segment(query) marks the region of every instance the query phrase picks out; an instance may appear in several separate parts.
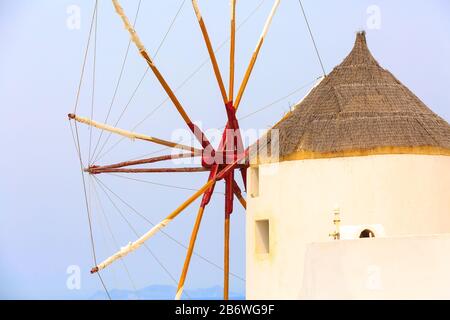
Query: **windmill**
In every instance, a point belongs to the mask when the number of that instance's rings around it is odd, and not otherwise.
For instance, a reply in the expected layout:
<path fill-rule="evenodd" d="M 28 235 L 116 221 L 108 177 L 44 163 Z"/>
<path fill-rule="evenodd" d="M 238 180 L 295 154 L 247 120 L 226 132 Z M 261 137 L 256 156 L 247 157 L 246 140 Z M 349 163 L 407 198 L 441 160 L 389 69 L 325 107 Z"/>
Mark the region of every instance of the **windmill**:
<path fill-rule="evenodd" d="M 211 200 L 216 183 L 221 180 L 225 181 L 224 228 L 224 291 L 223 296 L 225 300 L 229 298 L 229 258 L 230 220 L 235 203 L 235 197 L 245 209 L 246 203 L 237 179 L 239 175 L 246 190 L 246 171 L 249 165 L 249 149 L 244 147 L 236 114 L 250 79 L 252 72 L 274 16 L 281 0 L 275 0 L 271 11 L 267 19 L 240 86 L 235 86 L 236 0 L 231 0 L 231 17 L 228 91 L 223 78 L 197 0 L 191 0 L 209 56 L 225 108 L 226 114 L 225 127 L 218 147 L 214 148 L 204 133 L 197 125 L 193 123 L 187 112 L 147 51 L 138 34 L 118 0 L 112 0 L 116 12 L 122 21 L 130 36 L 131 40 L 159 82 L 177 111 L 193 135 L 200 142 L 201 148 L 191 146 L 126 130 L 77 115 L 76 112 L 69 114 L 69 119 L 75 123 L 75 128 L 78 139 L 77 123 L 106 132 L 135 140 L 141 140 L 171 148 L 181 150 L 178 154 L 126 161 L 105 165 L 90 165 L 85 169 L 80 157 L 81 167 L 85 174 L 98 175 L 105 173 L 116 173 L 131 174 L 135 173 L 190 172 L 209 172 L 209 177 L 205 184 L 179 206 L 163 220 L 137 239 L 93 267 L 91 273 L 96 274 L 144 245 L 149 239 L 168 225 L 196 200 L 202 198 L 188 247 L 176 294 L 176 300 L 181 298 L 199 230 L 205 210 Z M 135 166 L 158 163 L 181 158 L 201 158 L 201 166 L 185 168 L 140 168 Z M 78 140 L 78 153 L 80 152 Z"/>

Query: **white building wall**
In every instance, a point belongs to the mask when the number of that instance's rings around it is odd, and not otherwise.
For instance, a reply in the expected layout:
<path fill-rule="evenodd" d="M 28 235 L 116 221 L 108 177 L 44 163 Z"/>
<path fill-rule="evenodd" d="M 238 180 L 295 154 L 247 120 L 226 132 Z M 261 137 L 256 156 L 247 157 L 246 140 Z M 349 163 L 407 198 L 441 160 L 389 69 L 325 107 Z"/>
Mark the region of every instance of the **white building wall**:
<path fill-rule="evenodd" d="M 246 275 L 247 299 L 299 299 L 303 281 L 304 262 L 307 244 L 313 242 L 330 241 L 329 233 L 334 231 L 332 210 L 337 206 L 340 208 L 342 225 L 382 225 L 386 236 L 415 235 L 450 233 L 450 157 L 442 156 L 412 155 L 379 155 L 375 156 L 355 157 L 290 161 L 259 166 L 259 196 L 251 197 L 253 190 L 251 167 L 249 174 L 248 204 L 246 230 L 247 236 Z M 261 219 L 269 219 L 270 231 L 270 254 L 255 253 L 255 221 Z"/>
<path fill-rule="evenodd" d="M 446 299 L 450 299 L 450 234 L 413 236 L 333 241 L 308 244 L 305 264 L 304 281 L 300 298 L 305 299 Z"/>

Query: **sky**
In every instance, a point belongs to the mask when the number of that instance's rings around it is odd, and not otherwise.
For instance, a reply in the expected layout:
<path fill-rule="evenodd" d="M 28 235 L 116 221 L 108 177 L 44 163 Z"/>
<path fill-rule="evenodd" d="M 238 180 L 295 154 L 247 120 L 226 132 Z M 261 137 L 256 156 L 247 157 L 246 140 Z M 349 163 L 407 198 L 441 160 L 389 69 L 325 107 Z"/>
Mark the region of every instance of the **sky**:
<path fill-rule="evenodd" d="M 14 1 L 0 0 L 0 133 L 2 178 L 0 184 L 0 299 L 87 299 L 102 290 L 99 278 L 88 273 L 93 264 L 89 229 L 78 160 L 66 114 L 73 112 L 94 2 L 85 0 L 22 0 Z M 326 72 L 341 62 L 351 49 L 357 31 L 366 30 L 369 47 L 377 60 L 445 120 L 450 121 L 450 2 L 444 0 L 418 1 L 303 0 L 304 5 Z M 256 65 L 237 117 L 249 116 L 240 122 L 244 130 L 263 130 L 274 124 L 304 95 L 322 72 L 297 0 L 282 0 Z M 89 52 L 77 113 L 88 117 L 94 100 L 94 119 L 102 122 L 106 118 L 128 44 L 128 35 L 109 1 L 99 3 L 94 82 L 94 56 L 92 46 Z M 117 263 L 102 274 L 108 289 L 139 289 L 154 285 L 175 285 L 173 278 L 178 279 L 186 250 L 160 233 L 148 242 L 149 251 L 144 248 L 126 258 L 125 264 Z M 133 177 L 155 182 L 161 185 L 142 183 L 113 176 L 101 176 L 100 180 L 150 221 L 157 223 L 194 192 L 190 190 L 169 188 L 165 184 L 196 189 L 208 179 L 205 173 L 190 174 L 138 175 Z M 171 87 L 178 88 L 208 57 L 190 1 L 186 0 L 155 60 Z M 139 235 L 152 227 L 111 194 L 118 211 L 98 185 L 89 182 L 91 193 L 100 195 L 91 199 L 94 241 L 98 260 L 104 259 L 136 237 L 118 212 L 124 214 Z M 118 127 L 129 129 L 150 114 L 135 131 L 170 140 L 186 127 L 170 102 L 159 106 L 167 98 L 151 72 L 144 79 Z M 204 129 L 221 128 L 225 123 L 225 113 L 211 66 L 207 62 L 176 92 L 192 119 Z M 273 2 L 269 0 L 238 0 L 237 23 L 242 25 L 237 33 L 236 82 L 240 82 Z M 154 55 L 183 0 L 154 1 L 142 0 L 136 28 L 149 52 Z M 223 184 L 219 183 L 216 194 L 207 209 L 197 242 L 196 252 L 220 267 L 223 257 Z M 231 291 L 245 294 L 245 211 L 236 205 L 231 228 L 231 270 L 236 276 L 230 278 Z M 109 120 L 116 122 L 146 69 L 145 62 L 131 46 Z M 203 15 L 215 49 L 229 38 L 229 0 L 199 0 Z M 222 285 L 222 271 L 194 255 L 186 286 L 192 290 Z M 143 142 L 123 141 L 98 161 L 103 164 L 136 158 L 150 153 L 161 154 L 159 147 Z M 199 204 L 195 203 L 167 228 L 167 233 L 182 243 L 187 244 Z M 228 45 L 226 41 L 217 54 L 224 79 L 228 79 Z M 89 129 L 80 126 L 81 149 L 85 161 L 89 152 Z M 138 0 L 122 0 L 123 7 L 130 17 L 135 16 Z M 79 286 L 70 286 L 74 270 L 81 270 Z M 120 139 L 111 136 L 104 151 Z M 92 141 L 97 142 L 99 132 L 94 132 Z M 76 15 L 79 9 L 80 24 L 78 29 Z"/>

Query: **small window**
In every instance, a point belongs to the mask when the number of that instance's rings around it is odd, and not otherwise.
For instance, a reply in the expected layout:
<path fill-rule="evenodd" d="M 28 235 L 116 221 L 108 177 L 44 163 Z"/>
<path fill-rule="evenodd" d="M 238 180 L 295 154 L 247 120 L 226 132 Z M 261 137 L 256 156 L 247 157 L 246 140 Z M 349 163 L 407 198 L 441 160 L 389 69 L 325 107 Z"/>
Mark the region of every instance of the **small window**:
<path fill-rule="evenodd" d="M 253 199 L 254 198 L 259 196 L 259 168 L 257 167 L 250 169 L 250 179 L 251 183 L 250 188 L 250 195 Z"/>
<path fill-rule="evenodd" d="M 257 254 L 267 254 L 269 253 L 270 245 L 270 235 L 269 233 L 270 229 L 269 220 L 257 220 L 259 221 L 255 221 L 255 250 Z"/>
<path fill-rule="evenodd" d="M 363 230 L 360 234 L 359 238 L 374 238 L 375 236 L 374 232 L 373 231 L 369 229 L 364 229 L 366 230 Z"/>

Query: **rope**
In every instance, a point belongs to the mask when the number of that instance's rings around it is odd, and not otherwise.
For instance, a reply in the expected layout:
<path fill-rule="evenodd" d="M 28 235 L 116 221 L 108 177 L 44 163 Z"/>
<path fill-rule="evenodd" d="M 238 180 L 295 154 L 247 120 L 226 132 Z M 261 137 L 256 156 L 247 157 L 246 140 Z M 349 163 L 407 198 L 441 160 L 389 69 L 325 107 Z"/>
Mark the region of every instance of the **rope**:
<path fill-rule="evenodd" d="M 120 85 L 124 72 L 124 71 L 131 46 L 131 38 L 128 43 L 127 47 L 122 64 L 117 83 L 116 84 L 114 92 L 109 108 L 107 115 L 104 122 L 106 125 L 108 121 L 111 114 L 112 108 L 115 102 Z M 133 25 L 135 28 L 139 14 L 142 0 L 139 0 L 139 1 L 134 20 Z M 93 155 L 94 154 L 95 155 L 98 147 L 103 136 L 104 130 L 102 130 L 100 134 L 99 138 L 94 149 Z"/>
<path fill-rule="evenodd" d="M 137 237 L 139 237 L 139 234 L 122 212 L 106 191 L 104 187 L 106 187 L 103 182 L 94 176 L 95 179 L 98 185 L 102 190 L 105 194 L 113 206 L 122 218 L 127 224 L 135 235 Z M 157 257 L 149 247 L 144 242 L 144 246 L 153 258 L 165 272 L 173 282 L 177 285 L 178 283 L 174 276 L 171 273 Z"/>
<path fill-rule="evenodd" d="M 81 176 L 82 177 L 83 189 L 88 220 L 90 236 L 93 260 L 96 265 L 96 253 L 92 225 L 90 208 L 87 194 L 86 183 L 83 170 L 83 162 L 81 154 L 81 150 L 78 131 L 78 127 L 75 122 L 75 134 L 71 123 L 71 130 L 79 160 Z M 89 50 L 90 42 L 92 36 L 92 32 L 96 15 L 98 10 L 98 0 L 96 0 L 92 16 L 88 38 L 84 60 L 82 66 L 81 74 L 77 92 L 76 96 L 76 100 L 74 110 L 75 113 L 78 107 L 78 106 L 81 89 L 85 71 L 87 58 Z M 111 297 L 107 288 L 100 274 L 98 274 L 99 279 L 104 289 L 109 300 L 111 300 Z"/>
<path fill-rule="evenodd" d="M 91 189 L 92 185 L 92 180 L 89 176 L 89 181 L 88 185 L 89 189 L 89 199 L 88 197 L 90 211 L 91 213 L 91 221 L 93 218 L 92 199 Z M 107 289 L 106 288 L 105 281 L 104 281 L 102 276 L 100 275 L 98 275 L 99 280 L 103 287 L 109 300 L 113 300 L 112 299 Z M 102 232 L 103 238 L 106 244 L 105 233 L 100 223 L 100 228 Z"/>
<path fill-rule="evenodd" d="M 100 217 L 95 218 L 95 212 L 94 208 L 92 204 L 92 197 L 93 199 L 92 192 L 92 182 L 93 178 L 89 175 L 87 181 L 88 195 L 88 199 L 89 205 L 92 215 L 91 220 L 92 218 L 92 224 L 94 225 L 96 221 L 96 219 L 98 219 L 98 223 L 97 223 L 99 231 L 96 232 L 97 236 L 97 238 L 101 237 L 105 246 L 109 246 L 111 244 L 107 241 L 106 237 L 103 222 L 100 218 Z M 114 277 L 113 286 L 117 288 L 116 275 L 114 271 Z M 99 247 L 100 247 L 99 242 L 98 240 L 96 242 L 98 246 Z"/>
<path fill-rule="evenodd" d="M 154 60 L 156 59 L 169 34 L 171 31 L 186 1 L 187 0 L 183 0 L 180 6 L 170 24 L 170 25 L 162 39 L 154 55 Z M 148 65 L 146 69 L 146 70 L 140 80 L 137 87 L 136 88 L 133 92 L 130 99 L 129 100 L 123 109 L 119 117 L 114 126 L 116 127 L 119 123 L 128 109 L 143 81 L 148 73 L 149 69 Z M 98 153 L 99 156 L 104 149 L 110 139 L 112 134 L 110 132 L 107 138 L 100 149 Z"/>
<path fill-rule="evenodd" d="M 94 40 L 93 69 L 92 91 L 91 106 L 91 119 L 95 118 L 94 117 L 94 109 L 95 95 L 96 73 L 97 48 L 97 41 L 98 19 L 98 10 L 96 10 L 95 17 L 95 25 Z M 88 162 L 89 164 L 91 160 L 92 142 L 92 133 L 93 129 L 94 128 L 90 127 L 89 134 L 89 151 Z"/>
<path fill-rule="evenodd" d="M 76 146 L 77 151 L 78 149 L 78 156 L 80 164 L 80 170 L 82 179 L 83 187 L 85 202 L 87 213 L 89 228 L 92 251 L 94 264 L 97 265 L 97 260 L 94 240 L 92 223 L 91 218 L 91 214 L 88 197 L 87 193 L 85 177 L 84 178 L 83 164 L 81 155 L 80 150 L 80 144 L 79 140 L 78 127 L 76 123 L 75 124 Z M 107 295 L 109 300 L 112 300 L 108 290 L 100 274 L 101 273 L 97 273 L 100 281 Z"/>
<path fill-rule="evenodd" d="M 161 152 L 170 150 L 172 148 L 166 147 L 161 149 L 160 149 L 144 155 L 137 157 L 131 159 L 131 161 L 138 160 L 149 157 L 156 154 L 161 153 Z"/>
<path fill-rule="evenodd" d="M 77 92 L 75 104 L 74 109 L 74 113 L 75 115 L 78 107 L 81 89 L 82 84 L 84 76 L 84 73 L 87 61 L 88 55 L 91 39 L 93 26 L 94 22 L 94 18 L 97 11 L 98 5 L 98 0 L 96 0 L 92 17 L 88 39 L 84 56 L 84 61 L 83 59 L 81 74 Z"/>
<path fill-rule="evenodd" d="M 155 61 L 162 47 L 166 40 L 176 21 L 186 1 L 187 0 L 183 0 L 183 1 L 180 6 L 169 27 L 165 34 L 156 51 L 153 58 L 154 58 L 153 60 Z"/>
<path fill-rule="evenodd" d="M 121 202 L 130 209 L 138 216 L 152 226 L 156 225 L 151 221 L 144 215 L 138 211 L 116 193 L 113 191 L 107 186 L 99 179 L 95 179 L 100 183 L 113 195 Z M 185 249 L 188 249 L 188 247 L 178 240 L 163 230 L 158 231 L 174 242 L 180 246 Z M 209 264 L 213 266 L 222 271 L 224 271 L 222 267 L 203 256 L 199 254 L 194 251 L 194 255 L 195 255 Z M 240 276 L 230 272 L 230 276 L 231 275 L 240 280 L 244 282 L 245 282 L 245 279 Z"/>
<path fill-rule="evenodd" d="M 320 76 L 306 84 L 296 89 L 290 93 L 274 101 L 263 107 L 240 118 L 239 117 L 239 121 L 244 120 L 256 114 L 265 110 L 282 101 L 292 96 L 298 92 L 308 87 L 313 84 L 323 76 Z"/>
<path fill-rule="evenodd" d="M 170 188 L 182 190 L 193 191 L 198 191 L 198 189 L 191 188 L 178 186 L 167 184 L 159 183 L 151 181 L 128 177 L 115 174 L 107 173 L 108 175 L 116 177 L 123 179 L 139 182 L 153 185 Z M 220 194 L 225 195 L 224 193 L 220 192 L 213 192 L 216 194 Z"/>
<path fill-rule="evenodd" d="M 73 122 L 69 122 L 70 129 L 71 131 L 72 137 L 74 144 L 74 145 L 77 155 L 79 152 L 76 139 L 72 123 Z"/>
<path fill-rule="evenodd" d="M 120 249 L 120 246 L 112 230 L 111 224 L 110 223 L 103 206 L 95 184 L 95 179 L 94 182 L 93 186 L 92 184 L 96 198 L 97 203 L 101 210 L 103 216 L 106 223 L 107 228 L 112 239 L 116 249 Z M 133 288 L 135 292 L 136 296 L 138 296 L 139 297 L 137 288 L 134 282 L 127 266 L 124 259 L 120 259 L 121 262 Z"/>
<path fill-rule="evenodd" d="M 310 36 L 312 40 L 319 62 L 323 72 L 323 76 L 326 77 L 326 73 L 321 57 L 319 53 L 318 48 L 315 41 L 311 28 L 306 14 L 301 0 L 298 0 L 308 29 L 309 31 Z"/>
<path fill-rule="evenodd" d="M 174 93 L 176 93 L 186 85 L 194 76 L 198 74 L 201 69 L 210 62 L 209 56 L 177 87 L 175 88 Z M 132 131 L 136 130 L 140 126 L 144 123 L 150 118 L 169 101 L 169 98 L 166 98 L 139 122 L 132 128 Z M 246 24 L 261 7 L 266 0 L 262 0 L 248 16 L 240 23 L 236 29 L 236 33 Z M 101 160 L 103 158 L 119 145 L 119 144 L 126 139 L 121 138 L 106 151 L 102 155 L 97 157 L 94 162 Z M 229 37 L 221 43 L 215 50 L 214 52 L 217 53 L 227 44 L 231 37 Z M 137 87 L 135 91 L 137 91 L 140 86 L 142 82 L 143 78 L 141 80 Z M 145 73 L 143 77 L 145 77 Z"/>
<path fill-rule="evenodd" d="M 111 296 L 109 292 L 101 275 L 99 271 L 97 274 L 100 281 L 104 289 L 106 294 L 107 294 L 108 300 L 112 300 Z"/>

